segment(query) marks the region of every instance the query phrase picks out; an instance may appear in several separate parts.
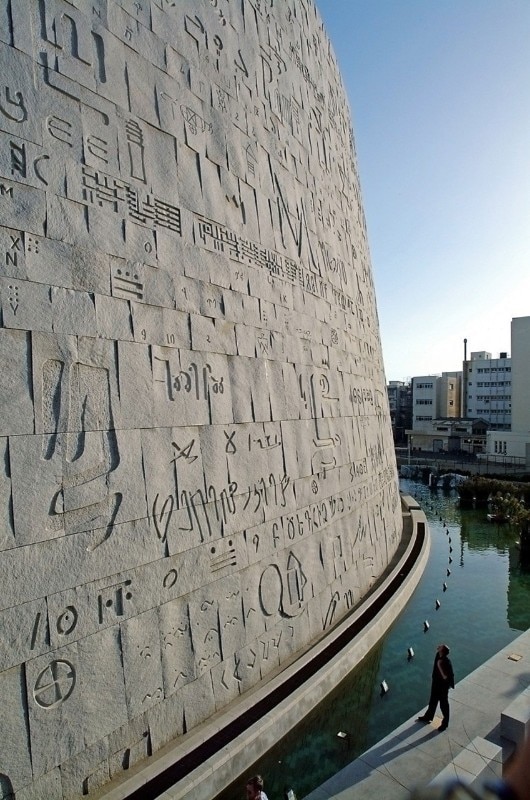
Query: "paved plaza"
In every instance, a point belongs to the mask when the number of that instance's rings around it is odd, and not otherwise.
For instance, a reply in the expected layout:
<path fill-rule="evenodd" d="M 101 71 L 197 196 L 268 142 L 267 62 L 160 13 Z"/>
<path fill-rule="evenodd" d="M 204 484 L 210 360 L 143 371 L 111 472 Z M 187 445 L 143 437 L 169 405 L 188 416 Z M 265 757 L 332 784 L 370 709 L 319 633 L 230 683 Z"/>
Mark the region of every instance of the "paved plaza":
<path fill-rule="evenodd" d="M 405 800 L 416 786 L 453 778 L 458 778 L 475 785 L 502 773 L 502 763 L 513 753 L 514 745 L 507 736 L 515 737 L 524 724 L 511 717 L 530 717 L 530 696 L 526 691 L 530 685 L 530 631 L 527 631 L 462 680 L 450 694 L 451 720 L 447 731 L 439 733 L 440 715 L 427 725 L 417 722 L 416 715 L 409 719 L 385 738 L 304 798 L 304 800 L 347 800 L 359 798 L 376 798 L 380 800 Z M 501 731 L 501 715 L 510 707 L 511 711 L 504 717 Z M 425 710 L 419 707 L 418 715 Z"/>

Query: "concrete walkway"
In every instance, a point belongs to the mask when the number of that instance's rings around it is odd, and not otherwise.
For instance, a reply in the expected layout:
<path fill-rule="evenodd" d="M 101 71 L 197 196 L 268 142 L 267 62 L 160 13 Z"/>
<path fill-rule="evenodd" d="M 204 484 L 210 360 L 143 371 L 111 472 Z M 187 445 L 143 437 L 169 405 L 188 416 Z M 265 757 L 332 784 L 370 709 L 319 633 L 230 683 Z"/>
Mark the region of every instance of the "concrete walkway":
<path fill-rule="evenodd" d="M 304 800 L 349 800 L 353 798 L 375 798 L 379 800 L 405 800 L 416 786 L 456 777 L 477 785 L 502 772 L 502 763 L 513 752 L 514 744 L 501 734 L 501 713 L 514 701 L 524 700 L 525 712 L 530 715 L 530 694 L 525 692 L 530 685 L 530 629 L 519 637 L 459 683 L 450 694 L 451 721 L 448 730 L 438 733 L 441 715 L 428 725 L 416 722 L 416 716 L 425 711 L 424 707 L 418 709 L 418 713 L 384 739 L 308 795 Z M 502 732 L 507 735 L 509 727 L 504 718 Z"/>

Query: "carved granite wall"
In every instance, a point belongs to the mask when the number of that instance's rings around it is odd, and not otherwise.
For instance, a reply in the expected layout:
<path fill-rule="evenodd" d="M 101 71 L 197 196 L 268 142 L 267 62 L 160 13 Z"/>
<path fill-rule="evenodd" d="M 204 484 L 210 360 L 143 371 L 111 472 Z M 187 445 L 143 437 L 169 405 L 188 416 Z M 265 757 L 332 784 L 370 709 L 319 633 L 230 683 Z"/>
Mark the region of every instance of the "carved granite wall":
<path fill-rule="evenodd" d="M 302 0 L 0 0 L 0 631 L 0 790 L 21 800 L 83 797 L 233 700 L 346 613 L 379 576 L 396 550 L 401 523 L 374 294 L 350 121 L 340 76 L 314 5 Z"/>

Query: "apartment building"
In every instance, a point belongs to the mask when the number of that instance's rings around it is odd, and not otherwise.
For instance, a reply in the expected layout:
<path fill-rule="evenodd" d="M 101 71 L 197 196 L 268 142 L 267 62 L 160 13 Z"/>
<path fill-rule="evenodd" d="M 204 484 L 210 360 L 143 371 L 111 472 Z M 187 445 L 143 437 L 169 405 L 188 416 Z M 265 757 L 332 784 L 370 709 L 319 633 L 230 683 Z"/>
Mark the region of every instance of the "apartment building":
<path fill-rule="evenodd" d="M 406 429 L 410 428 L 412 423 L 412 388 L 410 382 L 398 381 L 390 381 L 387 386 L 391 422 L 394 441 L 395 445 L 401 445 L 406 443 Z"/>
<path fill-rule="evenodd" d="M 466 418 L 479 419 L 489 424 L 490 429 L 508 432 L 511 428 L 512 414 L 512 359 L 508 357 L 506 352 L 501 352 L 498 358 L 492 358 L 492 354 L 485 351 L 478 351 L 470 353 L 470 359 L 464 362 L 463 369 L 464 380 L 463 403 L 462 415 Z"/>
<path fill-rule="evenodd" d="M 494 457 L 500 460 L 519 461 L 530 467 L 530 316 L 511 319 L 511 371 L 503 374 L 511 377 L 511 430 L 497 429 L 488 431 L 487 440 L 487 451 L 488 457 Z"/>
<path fill-rule="evenodd" d="M 440 418 L 455 418 L 460 416 L 461 372 L 445 372 L 441 375 L 419 376 L 412 378 L 412 428 L 416 430 L 430 426 L 424 424 Z"/>

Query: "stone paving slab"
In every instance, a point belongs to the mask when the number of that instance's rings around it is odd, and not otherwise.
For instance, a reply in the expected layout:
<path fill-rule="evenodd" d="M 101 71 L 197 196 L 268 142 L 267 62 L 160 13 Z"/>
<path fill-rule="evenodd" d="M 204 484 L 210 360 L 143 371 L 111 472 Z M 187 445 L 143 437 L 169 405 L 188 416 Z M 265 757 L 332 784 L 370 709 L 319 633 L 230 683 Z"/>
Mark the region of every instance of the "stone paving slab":
<path fill-rule="evenodd" d="M 450 696 L 451 722 L 447 731 L 439 734 L 440 716 L 428 725 L 416 722 L 416 714 L 350 764 L 304 798 L 304 800 L 351 800 L 367 797 L 383 800 L 405 800 L 416 785 L 424 785 L 439 779 L 458 777 L 473 783 L 480 778 L 501 774 L 503 761 L 513 751 L 513 745 L 501 736 L 500 716 L 503 711 L 530 686 L 530 631 L 526 631 L 460 682 Z M 521 657 L 512 661 L 511 654 Z"/>

